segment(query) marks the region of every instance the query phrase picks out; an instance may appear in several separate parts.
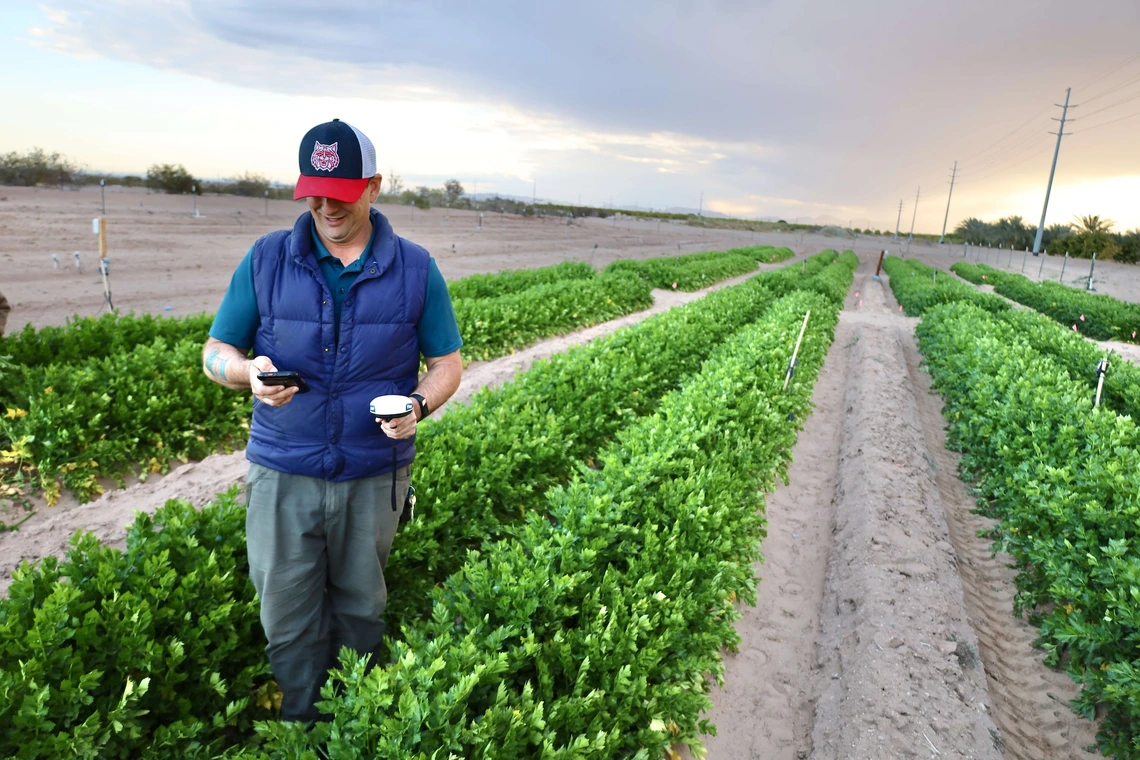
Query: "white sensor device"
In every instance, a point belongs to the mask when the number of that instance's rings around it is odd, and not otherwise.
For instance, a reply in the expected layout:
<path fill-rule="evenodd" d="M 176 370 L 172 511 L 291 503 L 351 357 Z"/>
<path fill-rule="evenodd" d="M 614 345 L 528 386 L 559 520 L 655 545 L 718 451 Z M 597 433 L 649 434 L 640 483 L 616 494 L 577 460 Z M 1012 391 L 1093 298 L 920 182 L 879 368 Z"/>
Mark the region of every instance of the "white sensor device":
<path fill-rule="evenodd" d="M 400 395 L 385 395 L 374 398 L 370 403 L 370 413 L 380 419 L 388 421 L 406 416 L 414 412 L 414 403 L 411 398 Z"/>

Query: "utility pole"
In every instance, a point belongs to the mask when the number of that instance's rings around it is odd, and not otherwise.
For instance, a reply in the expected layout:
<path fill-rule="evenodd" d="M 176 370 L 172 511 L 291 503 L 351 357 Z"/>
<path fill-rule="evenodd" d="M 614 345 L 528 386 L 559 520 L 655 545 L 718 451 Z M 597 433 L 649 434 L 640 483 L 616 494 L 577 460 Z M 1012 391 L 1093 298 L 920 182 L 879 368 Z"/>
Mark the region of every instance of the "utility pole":
<path fill-rule="evenodd" d="M 1040 250 L 1051 189 L 1057 163 L 1068 108 L 1071 91 L 1071 87 L 1066 89 L 1066 96 L 1064 105 L 1054 104 L 1063 108 L 1062 116 L 1059 120 L 1055 118 L 1051 119 L 1061 123 L 1057 133 L 1057 141 L 1049 177 L 1043 209 L 1040 222 L 1037 231 L 1033 248 L 1033 252 L 1036 256 Z"/>
<path fill-rule="evenodd" d="M 921 188 L 920 185 L 916 193 L 916 200 L 913 214 L 912 215 L 912 222 L 909 235 L 908 234 L 907 251 L 909 252 L 910 243 L 913 238 L 913 233 L 919 199 Z"/>
<path fill-rule="evenodd" d="M 899 239 L 899 232 L 901 220 L 901 215 L 903 204 L 903 200 L 900 200 L 899 207 L 898 215 L 896 223 L 896 231 L 894 236 L 894 240 L 896 243 Z"/>
<path fill-rule="evenodd" d="M 701 218 L 703 214 L 703 189 L 700 194 L 699 208 L 698 213 L 698 218 Z"/>
<path fill-rule="evenodd" d="M 532 205 L 536 205 L 536 192 L 537 182 L 536 177 L 533 182 L 532 197 Z"/>
<path fill-rule="evenodd" d="M 939 242 L 940 246 L 944 242 L 947 224 L 948 220 L 948 216 L 954 183 L 956 178 L 956 162 L 955 160 L 948 198 L 946 212 L 944 219 L 944 224 L 941 236 Z"/>

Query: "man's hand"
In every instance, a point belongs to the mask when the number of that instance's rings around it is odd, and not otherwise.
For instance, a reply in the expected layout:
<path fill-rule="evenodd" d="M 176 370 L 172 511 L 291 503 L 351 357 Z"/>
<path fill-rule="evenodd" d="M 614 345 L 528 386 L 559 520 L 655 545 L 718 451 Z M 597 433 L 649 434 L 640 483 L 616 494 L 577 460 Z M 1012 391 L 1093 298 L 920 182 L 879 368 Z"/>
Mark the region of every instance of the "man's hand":
<path fill-rule="evenodd" d="M 414 411 L 413 413 L 390 421 L 378 420 L 385 435 L 395 440 L 400 440 L 410 438 L 415 435 L 418 419 L 419 411 Z M 413 398 L 412 402 L 418 408 L 418 403 Z"/>
<path fill-rule="evenodd" d="M 249 376 L 250 386 L 255 397 L 270 406 L 278 407 L 289 403 L 298 391 L 298 387 L 282 386 L 272 386 L 262 383 L 257 377 L 258 372 L 272 372 L 278 370 L 268 356 L 258 356 L 249 362 Z"/>

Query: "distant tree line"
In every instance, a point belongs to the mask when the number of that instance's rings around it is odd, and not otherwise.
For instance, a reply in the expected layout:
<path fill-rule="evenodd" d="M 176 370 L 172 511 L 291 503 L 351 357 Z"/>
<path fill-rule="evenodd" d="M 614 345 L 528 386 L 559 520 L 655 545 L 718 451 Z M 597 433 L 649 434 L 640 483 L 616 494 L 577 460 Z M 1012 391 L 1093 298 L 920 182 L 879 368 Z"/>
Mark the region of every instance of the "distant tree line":
<path fill-rule="evenodd" d="M 213 193 L 264 198 L 267 190 L 273 199 L 292 199 L 293 187 L 275 185 L 262 175 L 248 172 L 240 176 L 218 180 L 203 180 L 195 177 L 181 164 L 154 164 L 144 176 L 128 175 L 123 176 L 86 171 L 58 153 L 48 153 L 38 147 L 24 153 L 11 152 L 0 155 L 0 185 L 21 186 L 55 185 L 73 187 L 85 185 L 97 185 L 102 181 L 109 186 L 144 187 L 154 192 L 178 194 L 196 193 L 200 195 Z"/>
<path fill-rule="evenodd" d="M 47 153 L 38 147 L 22 154 L 15 152 L 0 154 L 0 184 L 14 186 L 60 185 L 73 184 L 80 173 L 80 168 L 57 153 Z"/>
<path fill-rule="evenodd" d="M 1072 257 L 1091 258 L 1094 253 L 1101 260 L 1111 259 L 1125 263 L 1140 263 L 1140 229 L 1124 232 L 1114 232 L 1115 222 L 1097 215 L 1076 216 L 1073 223 L 1054 223 L 1043 230 L 1042 249 L 1061 256 L 1066 252 Z M 1008 216 L 993 222 L 987 222 L 971 217 L 960 222 L 953 235 L 961 241 L 992 247 L 1012 248 L 1019 250 L 1033 246 L 1037 227 L 1025 223 L 1021 216 Z"/>

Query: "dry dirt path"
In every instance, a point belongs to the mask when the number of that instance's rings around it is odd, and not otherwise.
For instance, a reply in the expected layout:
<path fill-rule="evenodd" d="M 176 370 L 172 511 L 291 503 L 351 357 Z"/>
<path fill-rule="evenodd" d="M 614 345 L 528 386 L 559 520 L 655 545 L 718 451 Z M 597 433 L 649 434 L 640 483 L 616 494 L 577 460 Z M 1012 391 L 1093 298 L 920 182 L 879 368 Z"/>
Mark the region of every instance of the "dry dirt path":
<path fill-rule="evenodd" d="M 1047 668 L 1033 646 L 1034 628 L 1011 616 L 1013 588 L 1008 556 L 990 557 L 990 542 L 976 536 L 990 522 L 974 513 L 970 489 L 956 476 L 958 456 L 946 450 L 941 404 L 920 364 L 913 319 L 902 317 L 886 282 L 872 281 L 873 265 L 863 261 L 816 386 L 815 409 L 797 443 L 789 483 L 770 495 L 758 607 L 742 609 L 740 653 L 726 655 L 725 687 L 713 690 L 714 709 L 707 715 L 719 731 L 705 740 L 711 760 L 760 760 L 928 758 L 1081 758 L 1094 738 L 1095 728 L 1068 708 L 1078 689 L 1063 672 Z"/>
<path fill-rule="evenodd" d="M 938 504 L 901 344 L 915 323 L 892 312 L 866 261 L 862 262 L 815 390 L 815 409 L 796 445 L 789 484 L 771 495 L 757 608 L 742 609 L 740 654 L 727 656 L 725 688 L 713 691 L 714 710 L 708 716 L 718 727 L 717 736 L 706 739 L 709 759 L 891 758 L 940 756 L 944 757 L 999 758 L 991 737 L 984 676 L 958 660 L 955 638 L 977 649 L 965 612 L 946 527 Z"/>
<path fill-rule="evenodd" d="M 872 280 L 866 267 L 855 278 L 862 299 L 845 320 L 852 345 L 846 388 L 836 492 L 835 523 L 824 596 L 815 685 L 816 701 L 810 758 L 999 758 L 984 675 L 976 662 L 977 645 L 968 619 L 933 469 L 917 410 L 918 401 L 906 367 L 905 348 L 916 322 L 895 312 L 881 283 Z"/>
<path fill-rule="evenodd" d="M 0 594 L 6 593 L 12 572 L 25 560 L 34 562 L 48 555 L 62 556 L 68 549 L 71 538 L 77 530 L 91 531 L 103 543 L 119 548 L 125 545 L 125 528 L 139 511 L 152 512 L 171 499 L 183 499 L 201 508 L 219 492 L 244 482 L 248 466 L 243 449 L 229 454 L 216 454 L 199 461 L 179 466 L 164 476 L 151 475 L 145 482 L 136 482 L 123 489 L 111 488 L 96 500 L 80 506 L 70 495 L 65 495 L 56 507 L 47 507 L 40 501 L 36 514 L 14 532 L 0 532 Z M 448 408 L 465 402 L 481 388 L 501 385 L 527 369 L 536 361 L 585 343 L 675 307 L 698 299 L 709 293 L 741 282 L 753 276 L 751 272 L 693 293 L 654 290 L 654 305 L 648 309 L 572 333 L 541 341 L 514 354 L 485 362 L 475 362 L 466 367 L 459 391 L 435 413 L 441 416 Z M 789 264 L 784 262 L 777 265 L 762 265 L 758 271 L 769 271 Z"/>

